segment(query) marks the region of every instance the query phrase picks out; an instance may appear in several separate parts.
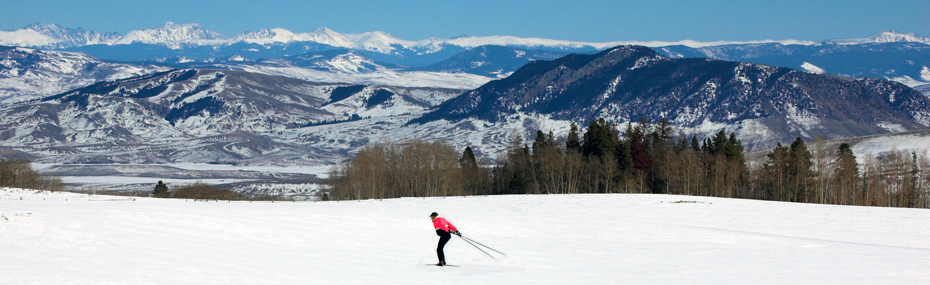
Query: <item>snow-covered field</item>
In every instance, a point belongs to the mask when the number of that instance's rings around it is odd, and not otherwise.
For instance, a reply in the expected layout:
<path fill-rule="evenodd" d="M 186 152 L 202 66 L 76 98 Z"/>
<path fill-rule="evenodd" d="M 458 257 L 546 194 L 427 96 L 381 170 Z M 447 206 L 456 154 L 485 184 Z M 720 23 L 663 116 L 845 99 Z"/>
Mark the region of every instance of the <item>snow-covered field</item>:
<path fill-rule="evenodd" d="M 0 198 L 0 284 L 105 283 L 128 284 L 275 284 L 290 283 L 363 284 L 557 284 L 576 283 L 665 284 L 928 284 L 930 280 L 930 210 L 838 206 L 681 196 L 622 194 L 417 198 L 340 202 L 198 202 L 182 200 L 96 196 L 68 193 L 37 193 L 31 190 L 1 189 Z M 436 236 L 427 215 L 433 211 L 439 212 L 469 237 L 508 254 L 492 259 L 456 237 L 446 247 L 448 262 L 462 267 L 439 267 L 424 265 L 435 262 Z"/>

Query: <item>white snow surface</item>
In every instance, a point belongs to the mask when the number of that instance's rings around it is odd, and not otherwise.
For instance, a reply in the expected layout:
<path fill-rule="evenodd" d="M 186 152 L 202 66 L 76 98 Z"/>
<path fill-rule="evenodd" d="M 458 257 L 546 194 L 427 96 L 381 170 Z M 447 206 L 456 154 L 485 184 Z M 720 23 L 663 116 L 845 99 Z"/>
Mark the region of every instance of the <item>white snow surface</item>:
<path fill-rule="evenodd" d="M 910 76 L 906 75 L 898 77 L 890 77 L 886 76 L 885 79 L 888 80 L 897 82 L 908 86 L 909 87 L 915 87 L 923 85 L 930 84 L 930 80 L 920 81 L 922 80 L 915 79 Z"/>
<path fill-rule="evenodd" d="M 18 29 L 20 30 L 8 31 L 0 31 L 0 45 L 25 47 L 32 46 L 43 46 L 52 45 L 59 42 L 60 40 L 40 33 L 32 29 Z"/>
<path fill-rule="evenodd" d="M 900 151 L 913 152 L 926 155 L 930 158 L 930 136 L 921 132 L 911 132 L 913 133 L 891 134 L 866 138 L 851 145 L 853 151 L 860 163 L 864 162 L 866 157 L 875 157 L 893 151 Z"/>
<path fill-rule="evenodd" d="M 0 274 L 6 284 L 101 284 L 294 284 L 433 284 L 439 282 L 457 284 L 591 284 L 596 283 L 657 284 L 927 284 L 930 280 L 930 210 L 822 205 L 702 197 L 636 194 L 536 195 L 396 199 L 334 202 L 214 202 L 42 192 L 0 188 L 0 238 L 3 242 Z M 437 238 L 427 214 L 436 211 L 453 223 L 464 235 L 507 254 L 493 259 L 456 237 L 445 248 L 448 263 L 461 267 L 433 267 Z"/>
<path fill-rule="evenodd" d="M 800 67 L 809 72 L 817 74 L 821 74 L 825 73 L 825 70 L 819 67 L 808 62 L 804 62 Z"/>

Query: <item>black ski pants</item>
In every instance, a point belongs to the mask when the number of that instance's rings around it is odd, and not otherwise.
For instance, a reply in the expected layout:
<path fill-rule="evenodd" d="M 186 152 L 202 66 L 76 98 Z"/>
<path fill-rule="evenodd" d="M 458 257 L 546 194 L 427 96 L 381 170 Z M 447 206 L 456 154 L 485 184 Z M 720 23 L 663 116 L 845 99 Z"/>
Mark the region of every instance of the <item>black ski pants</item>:
<path fill-rule="evenodd" d="M 437 248 L 437 252 L 438 258 L 440 262 L 444 262 L 445 260 L 443 249 L 445 245 L 451 238 L 451 233 L 440 230 L 437 230 L 437 233 L 440 237 Z"/>

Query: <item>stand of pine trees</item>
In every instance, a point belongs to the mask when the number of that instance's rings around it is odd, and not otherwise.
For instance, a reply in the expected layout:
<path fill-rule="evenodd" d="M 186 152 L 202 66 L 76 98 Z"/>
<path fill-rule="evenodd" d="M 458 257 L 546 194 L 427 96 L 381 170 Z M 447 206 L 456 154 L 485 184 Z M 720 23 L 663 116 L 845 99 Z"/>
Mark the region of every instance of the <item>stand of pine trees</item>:
<path fill-rule="evenodd" d="M 591 121 L 585 133 L 580 133 L 578 125 L 572 124 L 563 144 L 557 141 L 552 132 L 538 131 L 532 142 L 526 142 L 520 135 L 514 135 L 507 150 L 499 155 L 495 165 L 489 167 L 479 164 L 470 146 L 459 157 L 449 143 L 415 141 L 398 144 L 380 143 L 366 146 L 353 158 L 334 168 L 330 173 L 332 188 L 326 194 L 330 200 L 469 195 L 512 194 L 627 193 L 656 193 L 757 199 L 812 203 L 930 208 L 930 162 L 925 154 L 894 151 L 878 157 L 869 157 L 861 167 L 848 144 L 830 147 L 822 140 L 818 140 L 812 153 L 803 139 L 798 138 L 788 146 L 779 144 L 767 154 L 764 162 L 751 165 L 747 163 L 743 146 L 734 134 L 721 130 L 711 137 L 700 140 L 695 136 L 675 135 L 671 124 L 664 120 L 654 124 L 642 119 L 638 124 L 627 124 L 624 131 L 603 119 Z"/>
<path fill-rule="evenodd" d="M 522 146 L 522 138 L 515 136 L 507 153 L 491 171 L 493 194 L 552 194 L 575 193 L 661 193 L 729 197 L 738 197 L 749 192 L 749 173 L 745 165 L 742 146 L 732 133 L 728 136 L 723 130 L 700 144 L 695 136 L 689 140 L 681 134 L 675 141 L 671 125 L 665 120 L 654 125 L 642 120 L 637 126 L 627 125 L 626 130 L 622 135 L 615 127 L 604 120 L 591 121 L 586 133 L 579 135 L 577 125 L 572 125 L 563 147 L 555 143 L 551 133 L 545 135 L 539 131 L 531 147 Z"/>

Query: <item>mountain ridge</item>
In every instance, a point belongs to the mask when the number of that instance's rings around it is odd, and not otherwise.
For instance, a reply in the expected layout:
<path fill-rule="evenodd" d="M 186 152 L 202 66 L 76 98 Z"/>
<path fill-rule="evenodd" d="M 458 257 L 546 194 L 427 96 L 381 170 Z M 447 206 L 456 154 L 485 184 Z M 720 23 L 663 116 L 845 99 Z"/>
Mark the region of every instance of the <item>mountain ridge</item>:
<path fill-rule="evenodd" d="M 420 40 L 406 40 L 397 38 L 385 32 L 377 31 L 358 33 L 340 33 L 324 27 L 318 29 L 312 32 L 300 33 L 281 28 L 262 29 L 257 31 L 246 31 L 230 37 L 208 30 L 197 23 L 179 24 L 167 22 L 161 26 L 154 29 L 133 30 L 122 36 L 116 41 L 89 42 L 84 44 L 128 44 L 134 42 L 156 43 L 171 46 L 182 44 L 213 45 L 227 45 L 241 42 L 263 44 L 283 44 L 295 41 L 310 41 L 345 48 L 360 49 L 385 53 L 394 52 L 397 47 L 409 48 L 428 53 L 433 52 L 443 45 L 454 45 L 470 49 L 476 47 L 486 45 L 499 45 L 532 48 L 548 47 L 564 50 L 575 50 L 588 48 L 603 49 L 619 45 L 639 45 L 652 47 L 680 45 L 696 48 L 711 46 L 742 44 L 778 43 L 785 45 L 814 45 L 825 42 L 849 44 L 899 42 L 915 42 L 930 44 L 930 37 L 925 37 L 910 33 L 902 33 L 888 30 L 862 38 L 846 38 L 820 41 L 792 40 L 715 41 L 705 42 L 691 40 L 671 41 L 618 41 L 594 42 L 515 37 L 511 36 L 460 36 L 452 38 L 431 38 Z M 22 29 L 3 31 L 0 35 L 0 44 L 10 44 L 3 40 L 11 33 L 32 30 L 51 38 L 56 34 L 33 28 L 41 26 L 55 26 L 61 28 L 56 24 L 44 24 L 36 23 Z M 31 47 L 42 47 L 41 42 L 36 42 Z M 113 32 L 105 35 L 119 35 Z M 86 33 L 96 33 L 94 30 Z"/>
<path fill-rule="evenodd" d="M 616 123 L 637 122 L 641 116 L 654 122 L 664 118 L 687 133 L 706 134 L 722 129 L 735 132 L 748 148 L 767 148 L 778 142 L 786 142 L 798 136 L 810 139 L 820 135 L 833 138 L 918 129 L 930 127 L 930 98 L 898 83 L 876 79 L 853 79 L 756 64 L 696 58 L 674 59 L 664 57 L 647 47 L 623 46 L 592 55 L 570 55 L 551 61 L 535 61 L 524 66 L 506 78 L 497 80 L 445 102 L 432 111 L 410 121 L 407 125 L 428 125 L 432 122 L 445 122 L 449 124 L 466 121 L 499 124 L 511 122 L 514 117 L 539 116 L 558 121 L 583 123 L 601 117 Z"/>

